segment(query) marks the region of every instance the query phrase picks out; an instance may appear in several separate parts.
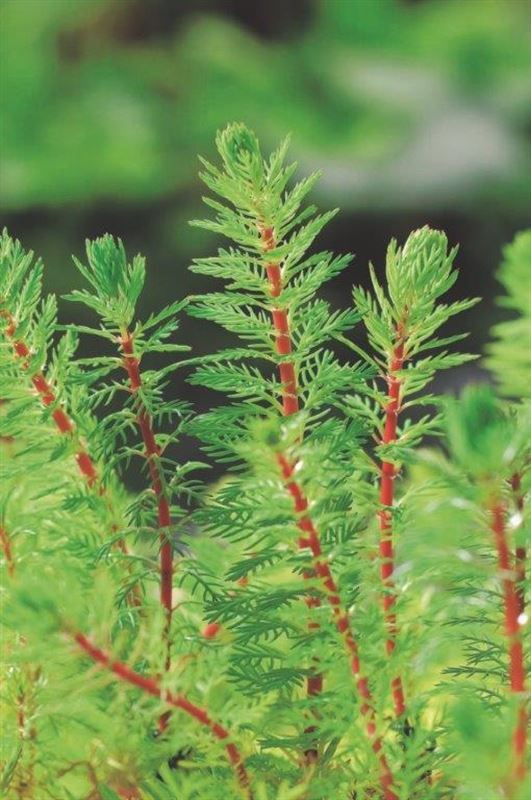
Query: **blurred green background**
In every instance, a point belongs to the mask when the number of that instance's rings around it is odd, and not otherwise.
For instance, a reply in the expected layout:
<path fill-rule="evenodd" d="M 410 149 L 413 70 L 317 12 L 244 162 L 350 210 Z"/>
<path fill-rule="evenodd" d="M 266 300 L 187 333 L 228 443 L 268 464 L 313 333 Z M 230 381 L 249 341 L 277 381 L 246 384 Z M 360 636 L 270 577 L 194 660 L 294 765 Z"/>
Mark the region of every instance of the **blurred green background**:
<path fill-rule="evenodd" d="M 353 268 L 328 288 L 328 296 L 337 304 L 348 305 L 352 281 L 366 283 L 368 258 L 381 267 L 387 241 L 425 223 L 446 229 L 452 243 L 459 242 L 462 273 L 455 294 L 481 294 L 486 300 L 464 321 L 473 334 L 469 347 L 480 349 L 498 312 L 492 300 L 497 290 L 493 276 L 502 245 L 531 220 L 531 4 L 523 0 L 94 0 L 3 0 L 1 7 L 1 202 L 3 223 L 47 261 L 47 288 L 62 293 L 78 282 L 69 254 L 81 252 L 83 239 L 108 231 L 123 237 L 130 252 L 143 250 L 151 266 L 144 306 L 148 310 L 174 296 L 201 289 L 205 280 L 186 271 L 192 256 L 210 254 L 217 245 L 214 237 L 187 225 L 187 220 L 202 214 L 197 153 L 213 157 L 213 136 L 227 121 L 242 120 L 254 128 L 268 151 L 289 131 L 301 174 L 320 168 L 324 176 L 313 199 L 322 207 L 341 205 L 341 213 L 320 240 L 320 246 L 357 254 Z M 214 331 L 188 320 L 183 333 L 199 352 L 210 348 Z M 469 374 L 447 378 L 450 387 L 463 382 Z M 63 319 L 81 313 L 62 306 Z"/>

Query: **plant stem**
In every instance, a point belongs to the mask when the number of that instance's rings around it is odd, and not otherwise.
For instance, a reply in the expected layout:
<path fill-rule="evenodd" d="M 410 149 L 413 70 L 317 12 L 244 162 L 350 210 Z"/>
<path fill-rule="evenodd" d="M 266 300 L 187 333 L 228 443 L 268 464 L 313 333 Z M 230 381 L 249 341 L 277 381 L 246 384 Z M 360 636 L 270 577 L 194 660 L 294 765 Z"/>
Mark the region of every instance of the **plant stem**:
<path fill-rule="evenodd" d="M 397 473 L 395 465 L 388 461 L 382 460 L 380 471 L 380 503 L 382 507 L 379 514 L 380 540 L 379 544 L 380 564 L 380 574 L 383 588 L 382 601 L 387 634 L 386 647 L 387 653 L 390 657 L 395 649 L 398 630 L 396 615 L 394 608 L 397 599 L 394 580 L 394 553 L 392 508 L 394 504 L 394 483 Z M 402 369 L 404 362 L 404 333 L 400 328 L 397 332 L 397 341 L 391 358 L 387 377 L 388 391 L 384 428 L 381 443 L 387 445 L 397 440 L 397 424 L 400 407 L 401 380 L 394 374 Z M 395 716 L 400 717 L 405 713 L 406 708 L 402 678 L 399 673 L 392 680 L 391 687 Z"/>
<path fill-rule="evenodd" d="M 299 411 L 299 402 L 298 387 L 293 360 L 283 361 L 279 364 L 279 374 L 282 385 L 281 395 L 282 399 L 283 415 L 289 416 Z M 293 348 L 288 314 L 285 309 L 272 308 L 271 313 L 273 325 L 275 332 L 275 347 L 277 354 L 284 358 L 292 353 Z M 281 264 L 271 261 L 266 261 L 265 267 L 269 282 L 269 290 L 272 298 L 278 298 L 282 291 L 282 283 Z M 274 249 L 277 244 L 274 229 L 259 223 L 263 248 L 265 254 Z M 313 696 L 320 694 L 323 690 L 323 677 L 321 673 L 317 672 L 307 677 L 307 696 Z M 305 600 L 309 609 L 321 606 L 319 596 L 310 596 Z M 309 620 L 308 627 L 311 632 L 319 629 L 319 624 L 313 620 Z M 312 579 L 313 571 L 305 571 L 303 576 L 307 579 Z M 319 663 L 317 658 L 314 663 Z"/>
<path fill-rule="evenodd" d="M 499 501 L 495 500 L 490 507 L 491 527 L 494 537 L 498 560 L 498 566 L 502 581 L 504 605 L 505 631 L 508 643 L 509 669 L 509 683 L 511 692 L 521 696 L 518 712 L 518 716 L 512 740 L 514 763 L 514 775 L 519 780 L 523 780 L 526 772 L 525 757 L 527 738 L 527 717 L 525 691 L 525 667 L 522 641 L 519 620 L 520 609 L 517 587 L 512 567 L 505 522 L 506 514 L 505 506 Z"/>
<path fill-rule="evenodd" d="M 89 487 L 93 487 L 97 481 L 97 473 L 95 465 L 91 457 L 75 433 L 75 425 L 64 409 L 57 404 L 57 398 L 51 385 L 41 371 L 36 371 L 30 378 L 32 384 L 44 406 L 55 406 L 52 412 L 52 417 L 59 432 L 64 435 L 74 435 L 76 442 L 76 452 L 75 457 L 80 472 L 85 479 Z M 25 370 L 29 370 L 30 366 L 29 358 L 30 354 L 29 348 L 25 342 L 17 337 L 17 328 L 16 323 L 12 315 L 5 310 L 0 313 L 9 321 L 4 331 L 7 337 L 11 342 L 16 357 L 22 361 L 22 365 Z"/>
<path fill-rule="evenodd" d="M 297 412 L 299 408 L 298 386 L 293 360 L 283 360 L 292 353 L 292 342 L 288 315 L 286 309 L 272 308 L 271 313 L 275 334 L 275 347 L 277 354 L 283 358 L 279 366 L 279 373 L 282 386 L 282 402 L 284 415 L 288 416 Z M 269 282 L 269 290 L 272 298 L 278 298 L 282 291 L 282 282 L 281 267 L 279 263 L 271 261 L 266 261 L 265 266 L 266 272 Z M 265 255 L 276 247 L 276 240 L 273 228 L 259 225 Z"/>
<path fill-rule="evenodd" d="M 4 555 L 7 567 L 9 577 L 13 577 L 15 570 L 15 563 L 13 555 L 11 540 L 7 531 L 3 525 L 0 525 L 0 545 Z"/>
<path fill-rule="evenodd" d="M 525 546 L 517 546 L 515 550 L 515 568 L 518 598 L 519 604 L 519 614 L 524 613 L 525 609 L 525 589 L 526 567 L 526 559 L 527 555 Z M 511 479 L 511 486 L 518 514 L 522 519 L 524 510 L 524 496 L 521 487 L 521 473 L 515 472 Z"/>
<path fill-rule="evenodd" d="M 247 800 L 252 800 L 249 776 L 245 767 L 242 756 L 235 744 L 229 741 L 230 737 L 229 731 L 210 717 L 206 711 L 189 700 L 186 696 L 163 690 L 154 679 L 144 677 L 121 662 L 112 660 L 109 654 L 93 645 L 85 635 L 80 632 L 73 634 L 73 638 L 80 648 L 96 662 L 101 664 L 122 680 L 139 688 L 144 692 L 160 699 L 170 706 L 182 710 L 210 731 L 213 736 L 223 744 L 229 761 L 235 772 L 237 780 L 243 795 Z"/>
<path fill-rule="evenodd" d="M 139 394 L 142 387 L 142 381 L 139 358 L 134 355 L 134 345 L 132 336 L 129 331 L 123 331 L 120 342 L 123 355 L 123 364 L 129 378 L 130 390 L 136 399 L 137 423 L 144 443 L 145 455 L 157 504 L 157 515 L 160 534 L 160 602 L 166 613 L 166 622 L 165 635 L 167 642 L 166 669 L 169 669 L 169 639 L 172 615 L 173 567 L 173 551 L 170 533 L 172 523 L 170 511 L 170 505 L 164 480 L 159 463 L 160 449 L 156 442 L 151 416 L 148 412 Z"/>
<path fill-rule="evenodd" d="M 332 610 L 335 625 L 342 639 L 349 661 L 351 670 L 361 701 L 360 710 L 366 721 L 366 732 L 374 752 L 378 757 L 380 765 L 380 783 L 386 800 L 399 800 L 392 789 L 394 780 L 385 755 L 382 751 L 382 739 L 377 733 L 373 698 L 367 679 L 362 672 L 358 648 L 347 612 L 342 606 L 338 588 L 327 563 L 322 554 L 319 534 L 308 512 L 309 504 L 303 490 L 293 478 L 294 468 L 282 453 L 277 453 L 277 460 L 287 489 L 293 500 L 294 510 L 297 516 L 297 526 L 302 534 L 297 541 L 300 550 L 307 549 L 311 551 L 313 562 L 312 574 L 318 577 Z"/>

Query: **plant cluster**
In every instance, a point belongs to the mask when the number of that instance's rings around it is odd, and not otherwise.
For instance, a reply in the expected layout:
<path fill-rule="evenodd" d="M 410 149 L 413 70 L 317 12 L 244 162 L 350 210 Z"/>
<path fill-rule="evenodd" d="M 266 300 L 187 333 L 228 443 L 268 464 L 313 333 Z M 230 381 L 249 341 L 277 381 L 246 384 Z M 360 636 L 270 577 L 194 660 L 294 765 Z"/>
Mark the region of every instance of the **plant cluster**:
<path fill-rule="evenodd" d="M 129 260 L 121 242 L 108 235 L 87 243 L 84 260 L 74 260 L 86 285 L 65 298 L 86 306 L 86 324 L 59 324 L 55 297 L 42 295 L 43 266 L 5 231 L 0 241 L 0 446 L 1 450 L 0 533 L 2 581 L 2 791 L 6 797 L 63 800 L 200 800 L 239 797 L 255 800 L 496 800 L 524 800 L 531 785 L 526 771 L 528 618 L 526 614 L 529 463 L 529 298 L 521 295 L 531 267 L 531 232 L 524 232 L 507 248 L 500 275 L 513 318 L 495 327 L 486 363 L 500 387 L 470 386 L 459 398 L 439 397 L 429 387 L 438 372 L 464 364 L 473 357 L 454 347 L 465 334 L 448 334 L 445 324 L 477 301 L 444 299 L 459 275 L 445 234 L 426 227 L 413 232 L 403 245 L 391 241 L 382 275 L 370 266 L 371 290 L 354 287 L 352 307 L 336 311 L 319 295 L 322 285 L 350 266 L 351 258 L 313 250 L 313 243 L 335 212 L 320 214 L 306 200 L 318 176 L 292 184 L 295 165 L 286 164 L 287 142 L 265 159 L 254 134 L 238 123 L 217 134 L 220 164 L 202 163 L 212 217 L 195 223 L 227 239 L 214 256 L 194 260 L 192 270 L 222 282 L 215 291 L 171 303 L 142 320 L 136 313 L 147 270 L 142 256 Z M 199 357 L 173 339 L 183 312 L 221 327 L 234 339 L 230 347 Z M 169 395 L 170 374 L 177 369 L 194 385 L 217 391 L 228 399 L 204 413 Z M 182 462 L 179 445 L 185 435 L 199 441 L 205 461 Z M 97 337 L 98 356 L 78 356 L 79 337 Z M 215 462 L 225 474 L 213 483 L 205 472 Z M 131 490 L 131 475 L 144 488 Z"/>

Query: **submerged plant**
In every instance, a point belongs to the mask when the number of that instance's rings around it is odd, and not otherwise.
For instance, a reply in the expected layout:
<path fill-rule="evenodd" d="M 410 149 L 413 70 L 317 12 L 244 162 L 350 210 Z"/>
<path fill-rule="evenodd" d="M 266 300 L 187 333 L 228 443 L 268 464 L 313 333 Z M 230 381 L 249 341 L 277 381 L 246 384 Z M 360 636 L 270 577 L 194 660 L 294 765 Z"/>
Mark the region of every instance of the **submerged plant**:
<path fill-rule="evenodd" d="M 476 301 L 445 302 L 444 295 L 457 279 L 456 254 L 441 232 L 424 228 L 388 248 L 384 281 L 371 266 L 373 293 L 354 287 L 354 308 L 337 311 L 318 295 L 323 284 L 351 265 L 350 257 L 309 250 L 334 212 L 322 214 L 304 203 L 317 176 L 291 184 L 296 167 L 286 164 L 287 142 L 265 159 L 254 134 L 242 125 L 231 125 L 217 136 L 220 166 L 202 162 L 213 218 L 197 223 L 228 239 L 215 255 L 194 260 L 192 270 L 224 282 L 218 291 L 176 301 L 141 321 L 136 314 L 147 268 L 141 255 L 129 261 L 122 243 L 109 236 L 87 243 L 85 260 L 75 260 L 87 286 L 68 295 L 99 319 L 92 324 L 58 325 L 55 298 L 41 297 L 42 266 L 5 232 L 0 243 L 1 496 L 0 519 L 3 599 L 3 747 L 0 785 L 7 798 L 202 800 L 241 796 L 250 800 L 370 800 L 522 799 L 527 795 L 526 586 L 530 410 L 523 398 L 525 354 L 509 347 L 513 330 L 528 329 L 527 309 L 517 293 L 528 233 L 509 248 L 501 275 L 519 319 L 497 326 L 488 364 L 499 377 L 506 402 L 484 387 L 469 388 L 460 399 L 434 397 L 425 390 L 438 370 L 458 366 L 471 357 L 453 348 L 463 334 L 437 336 L 442 325 Z M 171 339 L 185 310 L 204 325 L 218 324 L 235 340 L 220 351 L 199 357 Z M 175 369 L 193 384 L 218 391 L 229 400 L 201 414 L 171 394 Z M 182 435 L 198 439 L 206 462 L 181 462 L 179 446 Z M 77 338 L 94 335 L 102 347 L 96 356 L 77 357 Z M 227 474 L 213 486 L 199 480 L 215 461 Z M 346 346 L 356 355 L 351 363 L 340 357 Z M 365 348 L 356 336 L 363 326 L 368 336 Z"/>

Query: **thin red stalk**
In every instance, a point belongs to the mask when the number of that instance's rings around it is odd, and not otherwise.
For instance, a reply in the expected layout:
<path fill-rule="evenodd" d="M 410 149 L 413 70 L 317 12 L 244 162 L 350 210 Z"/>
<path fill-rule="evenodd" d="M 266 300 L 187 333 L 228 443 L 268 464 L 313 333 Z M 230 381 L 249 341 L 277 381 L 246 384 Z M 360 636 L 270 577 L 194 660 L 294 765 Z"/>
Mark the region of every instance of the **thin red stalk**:
<path fill-rule="evenodd" d="M 299 404 L 298 385 L 293 361 L 283 360 L 279 365 L 279 375 L 282 385 L 281 395 L 282 399 L 283 415 L 288 416 L 298 412 Z M 283 309 L 273 308 L 271 313 L 275 334 L 275 347 L 277 354 L 284 358 L 293 352 L 290 326 L 287 311 Z M 274 298 L 278 298 L 282 290 L 282 277 L 280 264 L 269 260 L 265 265 L 266 273 L 268 277 L 270 294 Z M 260 226 L 263 249 L 266 254 L 277 246 L 276 239 L 273 227 Z M 323 689 L 323 676 L 319 673 L 308 675 L 307 682 L 307 696 L 313 696 L 320 694 Z M 315 596 L 307 598 L 306 603 L 309 608 L 320 607 L 320 598 Z M 319 624 L 311 620 L 308 624 L 309 631 L 319 630 Z M 309 571 L 303 574 L 306 579 L 313 577 L 313 573 Z"/>
<path fill-rule="evenodd" d="M 517 546 L 515 550 L 515 568 L 519 607 L 519 613 L 524 613 L 525 609 L 525 589 L 524 587 L 526 575 L 526 559 L 527 555 L 525 546 Z M 524 511 L 524 498 L 521 486 L 521 475 L 518 473 L 514 473 L 511 479 L 511 486 L 513 493 L 518 514 L 522 519 Z"/>
<path fill-rule="evenodd" d="M 30 378 L 32 384 L 44 406 L 55 406 L 52 412 L 52 417 L 58 430 L 62 434 L 74 434 L 75 425 L 64 409 L 57 404 L 57 398 L 51 385 L 41 371 L 37 371 Z M 29 370 L 30 362 L 29 363 L 30 350 L 26 343 L 17 336 L 17 328 L 15 320 L 11 314 L 5 310 L 0 313 L 9 321 L 5 329 L 6 337 L 11 341 L 15 355 L 20 359 L 25 370 Z M 76 461 L 80 472 L 86 480 L 90 488 L 97 482 L 97 473 L 95 465 L 91 457 L 77 438 L 76 445 Z"/>
<path fill-rule="evenodd" d="M 158 525 L 160 532 L 160 601 L 166 612 L 166 634 L 169 635 L 172 613 L 173 563 L 173 550 L 171 541 L 169 537 L 171 524 L 170 505 L 159 463 L 160 450 L 156 441 L 151 417 L 138 397 L 138 393 L 142 386 L 142 380 L 139 360 L 134 354 L 133 339 L 129 331 L 125 331 L 121 338 L 121 346 L 124 357 L 123 363 L 129 378 L 130 391 L 137 397 L 137 422 L 144 443 L 145 453 L 154 493 L 157 501 Z M 166 667 L 169 668 L 169 655 L 168 653 Z"/>
<path fill-rule="evenodd" d="M 144 692 L 160 699 L 170 706 L 182 710 L 204 727 L 208 729 L 213 736 L 223 744 L 229 762 L 233 768 L 242 793 L 248 800 L 252 800 L 252 796 L 249 777 L 241 754 L 236 745 L 229 741 L 231 735 L 227 729 L 212 719 L 206 711 L 189 700 L 186 696 L 163 690 L 154 679 L 144 677 L 121 662 L 112 660 L 109 654 L 93 645 L 87 637 L 81 633 L 77 633 L 72 636 L 82 650 L 96 662 L 104 666 L 122 680 L 135 686 Z"/>
<path fill-rule="evenodd" d="M 379 513 L 380 539 L 379 545 L 380 563 L 380 574 L 383 588 L 382 601 L 387 633 L 386 650 L 389 657 L 395 649 L 398 629 L 395 609 L 396 595 L 394 579 L 394 555 L 392 509 L 394 502 L 394 482 L 397 472 L 393 463 L 384 460 L 381 464 L 380 475 L 380 503 L 382 507 Z M 384 428 L 381 442 L 385 445 L 394 442 L 397 436 L 397 424 L 400 407 L 400 395 L 401 381 L 396 376 L 396 372 L 402 369 L 404 361 L 404 348 L 403 335 L 398 331 L 398 341 L 394 349 L 387 378 L 388 392 Z M 405 697 L 401 675 L 396 675 L 392 680 L 391 686 L 394 710 L 396 717 L 402 716 L 406 710 Z"/>
<path fill-rule="evenodd" d="M 519 622 L 520 607 L 517 587 L 512 566 L 505 522 L 506 510 L 503 504 L 498 501 L 494 501 L 490 509 L 491 519 L 491 527 L 494 537 L 498 560 L 498 565 L 502 580 L 504 608 L 505 630 L 508 644 L 509 670 L 508 678 L 511 692 L 521 696 L 517 721 L 513 735 L 512 744 L 515 764 L 514 771 L 515 777 L 519 780 L 523 780 L 526 773 L 525 758 L 527 739 L 527 717 L 525 691 L 525 666 L 521 633 Z"/>
<path fill-rule="evenodd" d="M 275 331 L 275 347 L 277 354 L 283 358 L 279 366 L 279 373 L 282 386 L 282 402 L 284 415 L 288 416 L 299 411 L 298 387 L 293 360 L 285 360 L 292 352 L 292 342 L 288 315 L 286 309 L 273 308 L 271 312 L 273 324 Z M 278 298 L 282 290 L 281 264 L 269 260 L 265 265 L 266 273 L 268 277 L 270 293 L 273 298 Z M 273 228 L 260 226 L 260 229 L 264 253 L 268 253 L 276 247 L 276 240 Z"/>
<path fill-rule="evenodd" d="M 386 800 L 398 800 L 393 790 L 394 779 L 382 748 L 382 740 L 377 731 L 373 698 L 367 679 L 361 668 L 359 652 L 348 614 L 342 606 L 338 589 L 329 567 L 322 553 L 319 534 L 308 512 L 309 504 L 303 490 L 294 479 L 294 468 L 282 453 L 277 453 L 277 459 L 286 487 L 292 497 L 295 512 L 297 516 L 297 526 L 301 533 L 297 543 L 300 549 L 309 549 L 312 555 L 313 563 L 312 575 L 318 576 L 332 610 L 334 622 L 343 642 L 349 661 L 352 674 L 362 702 L 360 710 L 366 721 L 366 732 L 374 751 L 378 756 L 380 767 L 380 783 Z"/>
<path fill-rule="evenodd" d="M 3 551 L 6 562 L 9 577 L 14 577 L 15 565 L 10 537 L 6 529 L 0 524 L 0 545 Z"/>

